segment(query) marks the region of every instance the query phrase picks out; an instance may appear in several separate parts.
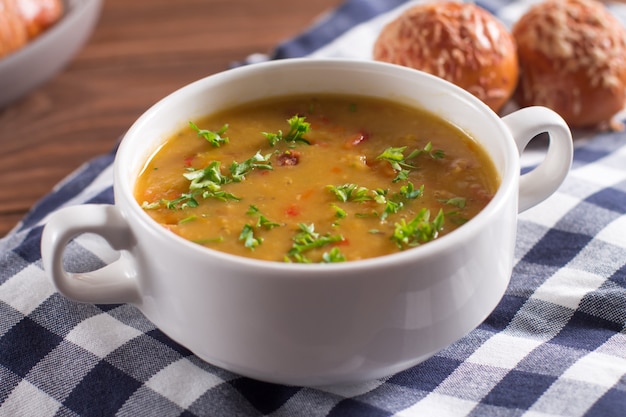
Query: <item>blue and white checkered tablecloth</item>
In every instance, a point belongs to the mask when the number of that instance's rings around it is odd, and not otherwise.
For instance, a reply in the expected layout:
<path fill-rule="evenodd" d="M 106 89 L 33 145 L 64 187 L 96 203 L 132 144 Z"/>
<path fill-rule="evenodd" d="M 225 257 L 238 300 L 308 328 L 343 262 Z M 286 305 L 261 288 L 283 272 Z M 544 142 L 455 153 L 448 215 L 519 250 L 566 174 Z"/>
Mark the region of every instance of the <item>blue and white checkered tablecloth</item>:
<path fill-rule="evenodd" d="M 626 416 L 626 133 L 575 132 L 576 144 L 572 173 L 557 193 L 544 202 L 520 215 L 514 270 L 510 286 L 498 307 L 477 329 L 422 364 L 388 378 L 349 386 L 331 386 L 316 389 L 275 385 L 244 378 L 208 364 L 166 337 L 130 305 L 94 305 L 74 303 L 57 294 L 43 273 L 39 248 L 41 232 L 47 215 L 57 208 L 81 203 L 112 203 L 112 152 L 86 164 L 47 195 L 0 244 L 0 416 L 8 416 L 370 416 L 528 416 Z M 405 4 L 400 0 L 348 0 L 302 34 L 278 46 L 273 57 L 250 56 L 250 60 L 311 55 L 367 58 L 378 29 Z M 72 243 L 65 252 L 69 271 L 85 271 L 100 267 L 113 257 L 97 239 L 85 234 Z M 532 1 L 476 1 L 510 25 Z M 609 7 L 626 23 L 626 6 L 614 4 Z M 524 163 L 532 165 L 532 156 Z"/>

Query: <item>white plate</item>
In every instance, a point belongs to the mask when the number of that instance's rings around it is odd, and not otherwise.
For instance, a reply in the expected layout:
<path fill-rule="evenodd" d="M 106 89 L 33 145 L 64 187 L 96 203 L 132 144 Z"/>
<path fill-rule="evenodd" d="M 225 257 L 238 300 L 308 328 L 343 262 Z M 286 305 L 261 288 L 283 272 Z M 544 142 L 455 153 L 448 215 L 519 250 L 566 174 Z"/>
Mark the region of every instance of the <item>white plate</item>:
<path fill-rule="evenodd" d="M 64 0 L 65 11 L 63 17 L 54 25 L 21 49 L 5 57 L 0 59 L 0 109 L 42 84 L 53 76 L 64 67 L 83 45 L 90 35 L 98 19 L 101 10 L 102 0 Z"/>

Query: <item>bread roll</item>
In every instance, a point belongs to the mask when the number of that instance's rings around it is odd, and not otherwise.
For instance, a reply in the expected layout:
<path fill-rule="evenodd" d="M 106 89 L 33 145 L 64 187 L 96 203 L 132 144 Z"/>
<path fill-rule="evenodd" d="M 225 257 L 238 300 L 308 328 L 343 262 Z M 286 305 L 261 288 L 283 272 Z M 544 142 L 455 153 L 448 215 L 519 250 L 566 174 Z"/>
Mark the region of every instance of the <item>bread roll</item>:
<path fill-rule="evenodd" d="M 0 0 L 0 58 L 21 48 L 41 33 L 59 20 L 63 12 L 63 5 L 61 0 Z"/>
<path fill-rule="evenodd" d="M 521 106 L 542 105 L 557 111 L 571 127 L 588 127 L 602 125 L 614 125 L 612 117 L 623 108 L 626 97 L 626 32 L 621 24 L 601 3 L 594 0 L 548 0 L 530 8 L 514 26 L 512 32 L 517 43 L 521 70 L 519 89 L 516 98 Z"/>
<path fill-rule="evenodd" d="M 433 2 L 414 6 L 406 10 L 396 19 L 383 28 L 374 46 L 373 55 L 374 59 L 406 66 L 427 72 L 445 79 L 471 92 L 495 111 L 499 111 L 512 95 L 517 83 L 519 70 L 515 44 L 511 35 L 502 23 L 487 11 L 472 3 L 442 2 Z"/>

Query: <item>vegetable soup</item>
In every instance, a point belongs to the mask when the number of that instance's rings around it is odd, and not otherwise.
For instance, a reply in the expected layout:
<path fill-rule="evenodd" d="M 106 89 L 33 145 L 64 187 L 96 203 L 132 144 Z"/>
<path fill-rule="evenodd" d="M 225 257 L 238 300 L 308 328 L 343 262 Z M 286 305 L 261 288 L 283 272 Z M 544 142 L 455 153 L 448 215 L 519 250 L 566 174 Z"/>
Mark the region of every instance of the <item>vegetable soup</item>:
<path fill-rule="evenodd" d="M 255 102 L 228 109 L 195 121 L 165 142 L 146 164 L 135 187 L 135 198 L 152 218 L 169 230 L 189 240 L 213 249 L 242 256 L 273 261 L 307 263 L 351 261 L 385 255 L 424 244 L 456 229 L 476 215 L 489 202 L 499 186 L 500 178 L 487 154 L 468 134 L 428 112 L 383 99 L 329 94 L 310 96 L 288 96 Z"/>

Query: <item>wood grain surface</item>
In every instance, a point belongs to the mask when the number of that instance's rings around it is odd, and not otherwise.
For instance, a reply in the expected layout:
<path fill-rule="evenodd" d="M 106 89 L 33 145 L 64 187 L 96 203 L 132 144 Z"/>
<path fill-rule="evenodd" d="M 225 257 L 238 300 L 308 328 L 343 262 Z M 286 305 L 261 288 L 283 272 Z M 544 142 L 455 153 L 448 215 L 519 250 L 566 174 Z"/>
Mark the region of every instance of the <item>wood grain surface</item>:
<path fill-rule="evenodd" d="M 105 0 L 98 25 L 88 42 L 66 68 L 41 87 L 0 111 L 0 238 L 9 232 L 37 201 L 51 191 L 56 184 L 88 160 L 112 150 L 120 137 L 138 116 L 159 99 L 189 82 L 223 70 L 252 53 L 269 51 L 280 42 L 301 32 L 329 9 L 339 4 L 340 0 L 316 0 L 304 2 L 288 0 L 113 0 Z"/>

